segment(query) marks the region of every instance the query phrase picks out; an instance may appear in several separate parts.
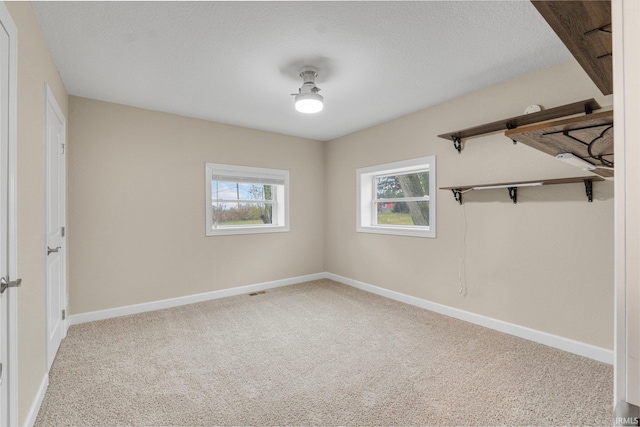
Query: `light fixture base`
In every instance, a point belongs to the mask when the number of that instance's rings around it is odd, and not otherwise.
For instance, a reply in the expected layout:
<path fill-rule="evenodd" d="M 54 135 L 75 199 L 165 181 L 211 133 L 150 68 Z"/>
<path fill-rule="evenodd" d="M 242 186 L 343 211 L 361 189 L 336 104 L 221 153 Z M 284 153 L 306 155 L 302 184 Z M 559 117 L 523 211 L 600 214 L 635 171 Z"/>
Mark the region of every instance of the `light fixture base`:
<path fill-rule="evenodd" d="M 300 69 L 300 71 L 299 75 L 303 80 L 303 84 L 306 83 L 311 83 L 315 85 L 315 79 L 316 79 L 318 75 L 318 71 L 315 67 L 309 66 L 305 66 Z"/>

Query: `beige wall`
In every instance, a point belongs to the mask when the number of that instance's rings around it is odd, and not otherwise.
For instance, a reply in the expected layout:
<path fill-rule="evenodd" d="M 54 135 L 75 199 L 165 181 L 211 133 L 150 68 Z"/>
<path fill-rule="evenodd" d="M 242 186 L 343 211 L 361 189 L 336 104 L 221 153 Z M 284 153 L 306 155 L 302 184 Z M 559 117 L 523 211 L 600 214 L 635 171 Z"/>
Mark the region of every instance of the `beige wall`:
<path fill-rule="evenodd" d="M 321 142 L 253 130 L 70 96 L 69 121 L 69 203 L 70 313 L 75 314 L 177 297 L 321 272 L 325 270 L 324 249 L 324 148 Z M 265 234 L 205 237 L 205 162 L 285 169 L 290 170 L 290 232 Z"/>
<path fill-rule="evenodd" d="M 45 315 L 45 189 L 44 183 L 45 159 L 44 125 L 45 121 L 45 83 L 49 85 L 64 114 L 67 114 L 68 97 L 29 2 L 7 2 L 6 5 L 18 29 L 18 178 L 18 272 L 24 283 L 18 293 L 19 415 L 19 425 L 24 423 L 41 383 L 46 374 Z"/>
<path fill-rule="evenodd" d="M 461 154 L 436 135 L 520 114 L 530 104 L 540 104 L 548 108 L 593 97 L 603 106 L 612 105 L 611 97 L 604 97 L 574 61 L 525 76 L 329 142 L 326 147 L 326 165 L 327 269 L 332 273 L 453 307 L 609 349 L 613 349 L 613 182 L 594 183 L 594 203 L 587 203 L 583 184 L 519 189 L 517 206 L 512 203 L 506 190 L 488 190 L 464 194 L 464 206 L 458 205 L 449 191 L 437 190 L 437 239 L 355 233 L 356 168 L 430 155 L 437 155 L 437 187 L 588 175 L 584 171 L 558 162 L 552 157 L 521 144 L 515 145 L 500 133 L 469 139 Z M 465 255 L 467 296 L 461 296 L 458 276 L 461 241 L 460 228 L 464 215 L 467 223 Z"/>

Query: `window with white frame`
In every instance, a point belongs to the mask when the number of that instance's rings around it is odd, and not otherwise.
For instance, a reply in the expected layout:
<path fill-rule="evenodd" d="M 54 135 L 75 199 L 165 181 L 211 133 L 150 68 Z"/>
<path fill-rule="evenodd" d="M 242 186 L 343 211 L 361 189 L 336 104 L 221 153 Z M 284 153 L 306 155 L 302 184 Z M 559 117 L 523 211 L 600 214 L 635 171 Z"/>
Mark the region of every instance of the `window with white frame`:
<path fill-rule="evenodd" d="M 283 232 L 289 231 L 289 202 L 288 197 L 289 171 L 263 168 L 207 163 L 205 183 L 206 187 L 206 236 L 216 235 Z"/>
<path fill-rule="evenodd" d="M 436 223 L 436 185 L 435 156 L 429 156 L 420 158 L 357 169 L 357 224 L 356 228 L 358 232 L 389 234 L 422 237 L 435 237 Z"/>

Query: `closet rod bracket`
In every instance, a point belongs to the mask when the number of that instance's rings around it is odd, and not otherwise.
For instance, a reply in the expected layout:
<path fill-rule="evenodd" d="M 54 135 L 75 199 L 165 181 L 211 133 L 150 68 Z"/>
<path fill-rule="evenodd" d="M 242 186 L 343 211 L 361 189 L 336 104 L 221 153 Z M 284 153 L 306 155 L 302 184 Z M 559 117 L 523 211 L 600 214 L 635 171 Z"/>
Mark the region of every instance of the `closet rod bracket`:
<path fill-rule="evenodd" d="M 510 187 L 506 188 L 508 189 L 510 199 L 512 200 L 514 204 L 517 204 L 517 193 L 518 187 Z"/>

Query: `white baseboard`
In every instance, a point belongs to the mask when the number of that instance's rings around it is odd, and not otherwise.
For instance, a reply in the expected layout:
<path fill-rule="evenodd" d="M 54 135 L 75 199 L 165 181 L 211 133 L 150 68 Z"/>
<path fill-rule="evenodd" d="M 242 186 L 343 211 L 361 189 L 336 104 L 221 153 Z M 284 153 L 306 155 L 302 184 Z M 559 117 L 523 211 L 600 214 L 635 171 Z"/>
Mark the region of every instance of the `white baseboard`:
<path fill-rule="evenodd" d="M 326 272 L 307 275 L 243 286 L 198 294 L 174 298 L 103 310 L 72 315 L 68 317 L 68 322 L 69 326 L 93 321 L 102 320 L 134 314 L 164 309 L 211 300 L 215 299 L 243 294 L 310 281 L 326 278 Z"/>
<path fill-rule="evenodd" d="M 462 310 L 404 294 L 351 279 L 331 273 L 320 273 L 232 288 L 193 295 L 110 309 L 73 315 L 68 317 L 68 326 L 72 325 L 174 307 L 273 288 L 327 278 L 362 290 L 448 316 L 562 350 L 602 362 L 613 365 L 614 361 L 614 352 L 610 350 L 533 329 Z"/>
<path fill-rule="evenodd" d="M 39 411 L 45 396 L 49 381 L 48 374 L 45 374 L 37 393 L 31 406 L 29 411 L 25 422 L 23 426 L 26 427 L 33 427 L 34 425 Z"/>
<path fill-rule="evenodd" d="M 614 352 L 610 350 L 525 327 L 436 303 L 351 279 L 331 273 L 326 273 L 325 277 L 332 280 L 394 300 L 412 305 L 438 313 L 525 339 L 612 365 L 614 361 Z"/>

